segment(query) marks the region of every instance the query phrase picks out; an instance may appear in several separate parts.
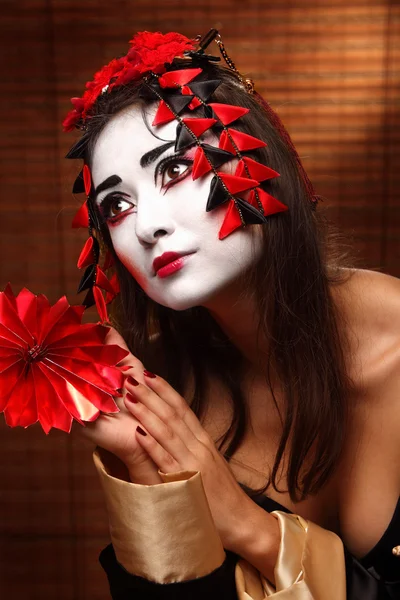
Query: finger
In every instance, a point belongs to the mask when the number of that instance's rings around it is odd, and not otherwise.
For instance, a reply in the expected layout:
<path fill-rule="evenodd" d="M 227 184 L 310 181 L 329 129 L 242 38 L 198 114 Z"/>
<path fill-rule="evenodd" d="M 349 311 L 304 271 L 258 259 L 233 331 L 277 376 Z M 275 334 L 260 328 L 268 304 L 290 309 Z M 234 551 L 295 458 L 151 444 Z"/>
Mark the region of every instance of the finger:
<path fill-rule="evenodd" d="M 139 444 L 147 453 L 161 471 L 165 473 L 177 472 L 182 469 L 177 462 L 157 441 L 149 432 L 144 430 L 140 425 L 136 429 L 136 439 Z"/>
<path fill-rule="evenodd" d="M 191 409 L 183 397 L 164 379 L 146 370 L 143 371 L 145 384 L 161 398 L 167 402 L 174 412 L 183 420 L 199 441 L 208 445 L 213 443 L 210 437 L 203 427 L 195 414 Z"/>
<path fill-rule="evenodd" d="M 125 401 L 128 409 L 132 414 L 145 428 L 148 433 L 155 439 L 158 444 L 180 464 L 187 462 L 188 458 L 191 453 L 178 431 L 174 430 L 171 426 L 162 420 L 143 403 L 137 399 L 136 395 L 127 394 Z"/>
<path fill-rule="evenodd" d="M 187 424 L 184 419 L 184 414 L 178 412 L 159 395 L 154 391 L 138 382 L 129 377 L 126 382 L 126 388 L 133 397 L 146 407 L 165 424 L 175 432 L 184 442 L 188 448 L 194 452 L 196 444 L 200 442 Z"/>

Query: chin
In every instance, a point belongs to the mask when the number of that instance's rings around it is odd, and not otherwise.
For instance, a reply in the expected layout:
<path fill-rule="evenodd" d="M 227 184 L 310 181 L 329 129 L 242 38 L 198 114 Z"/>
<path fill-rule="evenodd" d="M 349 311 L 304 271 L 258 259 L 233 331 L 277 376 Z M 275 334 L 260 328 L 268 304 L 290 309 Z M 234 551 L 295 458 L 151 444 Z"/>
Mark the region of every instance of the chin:
<path fill-rule="evenodd" d="M 175 295 L 169 294 L 164 296 L 158 295 L 153 296 L 147 292 L 152 299 L 159 304 L 174 311 L 181 311 L 200 306 L 204 306 L 213 298 L 214 298 L 217 292 L 208 290 L 209 291 L 203 293 L 189 294 L 184 295 L 184 294 Z"/>

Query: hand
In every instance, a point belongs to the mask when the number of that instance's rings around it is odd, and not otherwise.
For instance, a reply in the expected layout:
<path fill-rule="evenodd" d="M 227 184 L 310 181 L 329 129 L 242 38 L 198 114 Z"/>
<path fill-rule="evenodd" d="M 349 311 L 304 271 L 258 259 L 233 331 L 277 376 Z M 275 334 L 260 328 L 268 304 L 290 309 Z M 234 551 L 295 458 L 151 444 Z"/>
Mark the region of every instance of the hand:
<path fill-rule="evenodd" d="M 119 413 L 101 414 L 95 422 L 86 424 L 85 428 L 75 423 L 72 430 L 73 434 L 85 438 L 114 455 L 126 465 L 131 481 L 148 485 L 162 482 L 158 472 L 158 467 L 138 442 L 135 432 L 139 423 L 126 408 L 122 398 L 116 398 L 115 401 L 120 411 Z M 129 370 L 124 371 L 124 375 L 132 375 L 143 382 L 143 364 L 131 354 L 130 354 L 119 363 L 119 367 L 131 366 Z M 115 329 L 111 329 L 106 338 L 106 344 L 116 344 L 128 350 L 124 340 Z M 114 469 L 112 458 L 108 454 L 107 464 L 111 469 L 111 474 L 117 475 L 120 471 L 118 461 L 114 461 Z"/>
<path fill-rule="evenodd" d="M 246 494 L 237 482 L 227 462 L 216 448 L 214 443 L 184 399 L 163 379 L 145 371 L 145 385 L 139 382 L 135 383 L 127 379 L 125 383 L 128 393 L 125 397 L 125 405 L 133 416 L 141 423 L 136 435 L 137 441 L 162 472 L 169 473 L 180 471 L 200 471 L 206 495 L 215 524 L 225 548 L 240 554 L 239 549 L 243 540 L 247 536 L 249 518 L 251 521 L 255 510 L 260 509 Z"/>

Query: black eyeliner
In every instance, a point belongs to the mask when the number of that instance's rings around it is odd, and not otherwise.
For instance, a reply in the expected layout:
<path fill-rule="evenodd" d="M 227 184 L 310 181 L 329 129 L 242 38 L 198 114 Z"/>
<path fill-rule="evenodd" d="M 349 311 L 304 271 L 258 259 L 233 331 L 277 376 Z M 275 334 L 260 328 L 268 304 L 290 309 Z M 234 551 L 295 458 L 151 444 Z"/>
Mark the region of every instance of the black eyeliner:
<path fill-rule="evenodd" d="M 130 196 L 126 193 L 118 191 L 115 191 L 108 194 L 98 203 L 100 207 L 102 207 L 109 201 L 119 197 L 128 197 Z"/>
<path fill-rule="evenodd" d="M 193 163 L 193 160 L 179 153 L 175 153 L 162 159 L 157 165 L 155 169 L 154 176 L 154 182 L 156 186 L 158 176 L 161 172 L 164 167 L 170 164 L 179 162 L 183 164 L 190 165 Z"/>

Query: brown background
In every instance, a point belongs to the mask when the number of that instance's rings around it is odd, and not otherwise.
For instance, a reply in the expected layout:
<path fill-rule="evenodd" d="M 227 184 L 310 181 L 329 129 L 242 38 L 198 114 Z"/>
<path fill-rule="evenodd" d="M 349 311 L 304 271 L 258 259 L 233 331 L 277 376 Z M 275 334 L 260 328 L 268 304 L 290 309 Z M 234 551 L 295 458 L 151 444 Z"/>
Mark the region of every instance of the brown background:
<path fill-rule="evenodd" d="M 159 0 L 1 0 L 1 92 L 0 96 L 2 187 L 0 206 L 0 289 L 10 280 L 17 292 L 24 285 L 36 293 L 46 293 L 53 302 L 63 293 L 76 303 L 75 291 L 79 276 L 75 263 L 86 234 L 70 229 L 70 221 L 81 199 L 70 196 L 71 184 L 81 166 L 63 158 L 76 136 L 62 133 L 61 124 L 72 96 L 81 95 L 84 84 L 101 65 L 127 50 L 127 42 L 136 30 L 180 31 L 191 37 L 214 26 L 222 28 L 224 40 L 239 69 L 254 78 L 258 89 L 278 112 L 290 132 L 319 195 L 323 196 L 331 218 L 354 237 L 361 265 L 400 276 L 400 104 L 399 99 L 400 63 L 400 5 L 388 0 L 299 0 L 270 2 L 266 0 Z M 109 598 L 106 578 L 97 561 L 98 552 L 108 543 L 107 520 L 89 448 L 54 430 L 47 437 L 37 425 L 26 430 L 7 428 L 0 416 L 0 598 L 98 600 Z"/>

